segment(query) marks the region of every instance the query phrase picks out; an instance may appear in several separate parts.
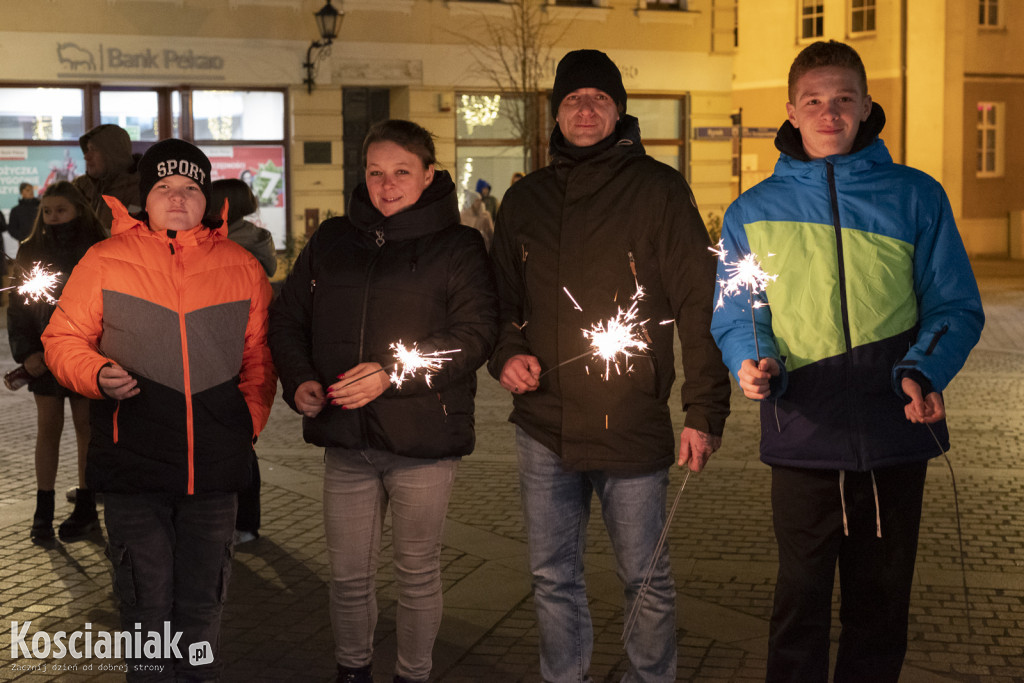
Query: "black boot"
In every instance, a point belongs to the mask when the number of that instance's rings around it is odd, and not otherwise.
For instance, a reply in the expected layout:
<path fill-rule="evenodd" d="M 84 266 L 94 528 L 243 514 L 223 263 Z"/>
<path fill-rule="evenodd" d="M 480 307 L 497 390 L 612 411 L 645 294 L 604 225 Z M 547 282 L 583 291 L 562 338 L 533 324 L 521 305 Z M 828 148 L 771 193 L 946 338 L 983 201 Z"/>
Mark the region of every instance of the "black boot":
<path fill-rule="evenodd" d="M 65 542 L 70 542 L 80 540 L 99 527 L 94 494 L 92 490 L 79 488 L 76 493 L 75 507 L 71 515 L 65 521 L 60 524 L 58 532 L 61 540 Z"/>
<path fill-rule="evenodd" d="M 373 683 L 371 669 L 371 665 L 355 668 L 345 667 L 339 664 L 337 668 L 337 683 Z"/>
<path fill-rule="evenodd" d="M 55 499 L 55 491 L 49 491 L 37 490 L 37 501 L 31 531 L 31 539 L 35 542 L 48 542 L 53 540 L 55 536 L 53 526 Z"/>

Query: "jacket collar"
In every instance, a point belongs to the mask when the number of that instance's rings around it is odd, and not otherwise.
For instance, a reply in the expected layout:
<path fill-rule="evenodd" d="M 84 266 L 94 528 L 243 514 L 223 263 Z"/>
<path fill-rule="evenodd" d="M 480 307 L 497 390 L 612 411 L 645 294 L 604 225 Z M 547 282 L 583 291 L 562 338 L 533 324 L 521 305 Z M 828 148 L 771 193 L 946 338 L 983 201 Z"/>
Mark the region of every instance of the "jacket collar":
<path fill-rule="evenodd" d="M 573 166 L 623 156 L 644 155 L 645 151 L 641 141 L 639 122 L 636 117 L 627 114 L 622 116 L 617 123 L 614 132 L 607 138 L 597 143 L 590 148 L 573 148 L 565 138 L 557 123 L 552 131 L 549 144 L 549 154 L 555 167 Z M 591 156 L 586 154 L 587 149 L 598 148 L 598 152 Z M 582 155 L 576 150 L 583 150 Z"/>
<path fill-rule="evenodd" d="M 454 181 L 447 171 L 435 170 L 434 179 L 413 206 L 389 217 L 385 217 L 371 203 L 365 182 L 358 185 L 354 191 L 350 202 L 347 216 L 354 226 L 361 231 L 371 233 L 381 230 L 385 240 L 394 241 L 417 238 L 459 223 L 460 219 Z"/>
<path fill-rule="evenodd" d="M 110 208 L 113 216 L 111 231 L 111 236 L 134 231 L 139 234 L 153 236 L 166 241 L 170 241 L 166 231 L 152 231 L 147 224 L 137 218 L 133 217 L 119 200 L 114 197 L 103 195 L 104 200 Z M 183 245 L 194 245 L 203 243 L 211 240 L 227 239 L 228 228 L 226 220 L 227 216 L 227 206 L 226 201 L 222 213 L 222 221 L 220 227 L 213 229 L 207 228 L 201 223 L 193 229 L 186 231 L 177 231 L 175 239 L 177 243 Z"/>

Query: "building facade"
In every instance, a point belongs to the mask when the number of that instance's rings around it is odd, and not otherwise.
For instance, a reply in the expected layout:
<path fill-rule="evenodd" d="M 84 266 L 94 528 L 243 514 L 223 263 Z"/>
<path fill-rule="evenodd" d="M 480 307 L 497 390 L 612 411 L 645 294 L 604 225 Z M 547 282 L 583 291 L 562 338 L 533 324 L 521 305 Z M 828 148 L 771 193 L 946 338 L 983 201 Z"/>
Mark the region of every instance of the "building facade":
<path fill-rule="evenodd" d="M 742 2 L 738 9 L 738 46 L 735 57 L 734 108 L 742 111 L 744 126 L 778 127 L 785 118 L 786 81 L 789 65 L 798 52 L 812 41 L 833 39 L 847 42 L 858 50 L 867 68 L 870 95 L 885 109 L 887 122 L 882 136 L 895 160 L 925 171 L 944 184 L 969 254 L 1024 258 L 1024 194 L 1019 190 L 1024 163 L 1024 133 L 1011 124 L 1024 105 L 1024 3 L 1007 0 L 773 0 L 769 2 Z M 737 180 L 746 188 L 770 174 L 778 154 L 771 139 L 744 139 Z"/>
<path fill-rule="evenodd" d="M 273 233 L 280 249 L 293 237 L 307 234 L 329 215 L 344 213 L 346 197 L 362 177 L 360 145 L 370 123 L 385 117 L 411 118 L 436 133 L 439 162 L 468 190 L 483 178 L 500 198 L 515 171 L 529 171 L 546 163 L 546 138 L 552 124 L 546 100 L 558 59 L 569 50 L 590 46 L 606 51 L 621 68 L 632 114 L 638 115 L 648 152 L 681 170 L 691 182 L 703 214 L 720 214 L 732 198 L 730 149 L 721 142 L 692 138 L 693 128 L 728 126 L 732 105 L 731 85 L 736 18 L 736 0 L 330 0 L 345 15 L 337 38 L 326 50 L 310 47 L 319 38 L 313 17 L 326 0 L 54 0 L 37 4 L 3 0 L 0 36 L 0 210 L 16 204 L 19 183 L 26 180 L 37 186 L 85 172 L 77 137 L 99 123 L 117 123 L 128 130 L 137 153 L 163 137 L 183 137 L 199 144 L 214 161 L 214 177 L 241 177 L 250 182 L 261 204 L 259 218 Z M 531 20 L 536 78 L 523 84 L 503 76 L 495 40 Z M 524 115 L 534 122 L 533 139 L 523 144 Z"/>

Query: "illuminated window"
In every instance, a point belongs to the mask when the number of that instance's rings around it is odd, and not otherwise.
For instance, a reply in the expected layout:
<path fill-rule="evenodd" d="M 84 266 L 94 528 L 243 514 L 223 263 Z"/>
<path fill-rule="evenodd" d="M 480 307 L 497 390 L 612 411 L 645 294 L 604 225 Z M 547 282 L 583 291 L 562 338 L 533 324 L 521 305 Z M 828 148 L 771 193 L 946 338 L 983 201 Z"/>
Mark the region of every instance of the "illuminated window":
<path fill-rule="evenodd" d="M 1004 138 L 1004 120 L 1005 104 L 1000 102 L 979 102 L 977 106 L 977 177 L 981 178 L 992 177 L 1002 177 L 1004 173 L 1004 155 L 1002 147 Z"/>
<path fill-rule="evenodd" d="M 850 9 L 850 30 L 851 34 L 874 32 L 876 25 L 876 4 L 875 0 L 851 0 Z"/>
<path fill-rule="evenodd" d="M 801 0 L 800 9 L 800 35 L 801 39 L 808 39 L 819 38 L 823 36 L 824 0 Z"/>

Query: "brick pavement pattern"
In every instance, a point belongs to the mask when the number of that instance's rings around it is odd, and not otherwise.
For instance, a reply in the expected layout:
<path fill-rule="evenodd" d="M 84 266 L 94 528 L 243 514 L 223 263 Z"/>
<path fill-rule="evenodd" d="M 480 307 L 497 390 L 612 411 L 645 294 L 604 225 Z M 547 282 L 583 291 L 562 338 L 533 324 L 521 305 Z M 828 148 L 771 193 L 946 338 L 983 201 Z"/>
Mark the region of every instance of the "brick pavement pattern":
<path fill-rule="evenodd" d="M 902 681 L 1024 682 L 1024 310 L 1024 262 L 975 261 L 988 319 L 981 343 L 946 393 L 953 449 L 929 467 L 911 614 L 909 651 Z M 722 449 L 684 491 L 669 539 L 679 598 L 679 681 L 763 681 L 775 566 L 767 468 L 757 461 L 758 421 L 754 403 L 735 395 Z M 258 447 L 263 475 L 261 538 L 237 548 L 222 635 L 225 681 L 331 681 L 334 677 L 321 506 L 322 450 L 301 443 L 300 421 L 279 398 Z M 511 426 L 505 421 L 511 399 L 481 371 L 477 452 L 461 464 L 450 506 L 442 558 L 446 612 L 435 650 L 434 680 L 453 683 L 538 682 L 536 622 L 531 599 Z M 82 630 L 111 631 L 119 629 L 102 534 L 72 545 L 34 546 L 27 537 L 34 505 L 34 402 L 23 390 L 0 394 L 0 671 L 0 680 L 108 681 L 123 678 L 100 667 L 121 664 L 120 659 L 12 658 L 10 623 L 32 621 L 29 633 Z M 626 665 L 621 648 L 621 586 L 597 508 L 588 531 L 587 577 L 595 629 L 594 681 L 619 681 Z M 390 681 L 395 654 L 394 621 L 396 595 L 386 546 L 378 581 L 381 614 L 376 635 L 375 675 L 378 682 Z M 72 433 L 68 424 L 62 448 L 65 458 L 58 480 L 58 492 L 74 484 Z M 964 549 L 961 557 L 952 471 L 955 476 Z M 0 369 L 13 367 L 6 344 L 1 344 Z M 58 517 L 71 509 L 58 495 Z"/>

